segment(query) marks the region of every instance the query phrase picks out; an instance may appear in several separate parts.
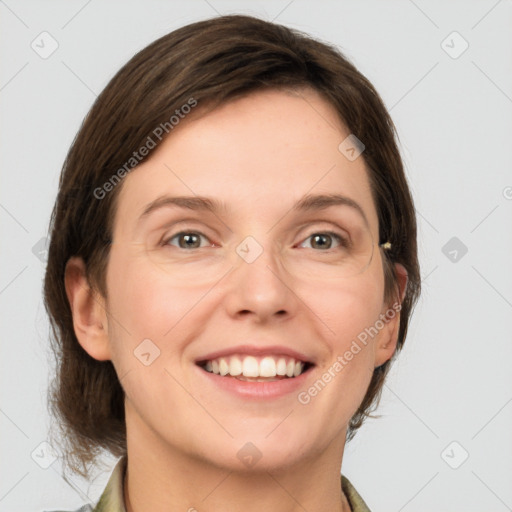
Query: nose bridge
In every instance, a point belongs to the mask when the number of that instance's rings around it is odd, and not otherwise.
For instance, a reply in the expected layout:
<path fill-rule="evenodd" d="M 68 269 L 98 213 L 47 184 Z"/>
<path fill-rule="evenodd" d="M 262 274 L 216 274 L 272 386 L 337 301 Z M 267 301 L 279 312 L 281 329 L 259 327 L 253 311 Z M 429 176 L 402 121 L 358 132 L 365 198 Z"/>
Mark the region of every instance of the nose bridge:
<path fill-rule="evenodd" d="M 246 237 L 236 248 L 236 262 L 230 278 L 232 283 L 227 300 L 229 310 L 232 315 L 242 311 L 249 311 L 263 318 L 284 311 L 290 313 L 296 308 L 294 303 L 296 299 L 290 289 L 289 275 L 285 272 L 279 257 L 279 248 L 273 245 L 273 237 L 271 233 L 258 236 L 261 242 L 251 235 Z"/>

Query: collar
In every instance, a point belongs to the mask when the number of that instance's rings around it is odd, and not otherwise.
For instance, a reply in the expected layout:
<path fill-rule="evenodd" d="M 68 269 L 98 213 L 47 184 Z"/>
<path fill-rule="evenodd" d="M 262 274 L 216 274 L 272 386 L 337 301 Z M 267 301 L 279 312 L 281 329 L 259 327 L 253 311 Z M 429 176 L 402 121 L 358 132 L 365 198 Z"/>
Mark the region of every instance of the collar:
<path fill-rule="evenodd" d="M 342 489 L 348 500 L 352 512 L 371 512 L 367 505 L 363 499 L 356 490 L 352 484 L 346 476 L 341 475 L 341 483 Z"/>
<path fill-rule="evenodd" d="M 126 469 L 127 461 L 127 457 L 123 456 L 117 463 L 99 500 L 92 512 L 125 512 L 123 485 Z M 352 511 L 353 512 L 371 512 L 367 505 L 346 476 L 341 475 L 341 486 L 343 491 L 346 496 Z"/>

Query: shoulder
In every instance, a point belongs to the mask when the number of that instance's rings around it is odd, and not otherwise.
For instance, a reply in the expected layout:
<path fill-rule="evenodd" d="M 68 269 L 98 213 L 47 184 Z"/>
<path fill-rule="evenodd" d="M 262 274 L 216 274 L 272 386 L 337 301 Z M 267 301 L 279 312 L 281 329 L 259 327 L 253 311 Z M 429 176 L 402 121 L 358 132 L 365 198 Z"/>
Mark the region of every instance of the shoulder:
<path fill-rule="evenodd" d="M 119 459 L 113 470 L 105 488 L 96 505 L 86 504 L 77 509 L 69 511 L 58 510 L 44 511 L 42 512 L 107 512 L 127 512 L 124 506 L 123 493 L 123 481 L 127 464 L 127 457 L 125 456 Z"/>
<path fill-rule="evenodd" d="M 352 512 L 370 512 L 370 510 L 365 502 L 350 481 L 345 475 L 341 475 L 341 481 L 342 489 L 349 502 Z"/>

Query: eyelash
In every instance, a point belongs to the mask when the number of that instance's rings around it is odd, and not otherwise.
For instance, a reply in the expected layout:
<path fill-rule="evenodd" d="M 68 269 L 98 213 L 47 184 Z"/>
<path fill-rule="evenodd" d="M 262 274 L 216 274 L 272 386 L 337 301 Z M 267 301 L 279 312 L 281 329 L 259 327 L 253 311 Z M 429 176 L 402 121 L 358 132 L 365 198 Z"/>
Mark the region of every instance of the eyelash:
<path fill-rule="evenodd" d="M 327 230 L 328 231 L 316 231 L 312 233 L 304 239 L 304 241 L 316 235 L 328 235 L 338 240 L 340 247 L 338 248 L 345 248 L 349 246 L 349 242 L 347 238 L 335 232 Z M 176 233 L 171 236 L 164 239 L 161 243 L 162 246 L 170 246 L 169 242 L 175 238 L 181 235 L 188 235 L 192 234 L 201 236 L 208 240 L 208 237 L 202 233 L 197 231 L 192 230 L 188 231 L 187 230 L 183 230 Z M 203 247 L 188 249 L 177 247 L 175 248 L 182 249 L 188 251 L 200 249 L 205 247 Z M 319 252 L 331 252 L 332 248 L 324 250 L 316 251 Z"/>

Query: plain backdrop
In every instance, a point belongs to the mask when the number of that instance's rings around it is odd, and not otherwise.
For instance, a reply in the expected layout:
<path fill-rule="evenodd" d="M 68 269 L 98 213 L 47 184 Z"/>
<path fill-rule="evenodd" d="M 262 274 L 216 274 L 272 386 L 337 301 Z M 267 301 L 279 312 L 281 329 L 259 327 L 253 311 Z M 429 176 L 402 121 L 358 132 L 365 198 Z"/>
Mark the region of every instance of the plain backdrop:
<path fill-rule="evenodd" d="M 1 190 L 0 195 L 1 258 L 0 291 L 1 324 L 0 467 L 0 511 L 22 512 L 72 508 L 98 499 L 116 459 L 106 457 L 105 468 L 90 483 L 77 478 L 69 485 L 61 477 L 60 461 L 52 459 L 46 442 L 49 422 L 46 395 L 51 369 L 48 348 L 48 323 L 42 302 L 41 287 L 45 269 L 44 242 L 63 160 L 86 112 L 111 77 L 133 54 L 155 39 L 183 25 L 223 13 L 249 13 L 296 28 L 338 46 L 378 88 L 397 126 L 407 174 L 417 207 L 423 294 L 415 311 L 405 348 L 392 370 L 378 411 L 383 417 L 368 421 L 346 448 L 342 469 L 374 512 L 512 511 L 512 257 L 512 1 L 457 1 L 249 1 L 192 0 L 182 1 L 111 1 L 101 0 L 0 1 Z"/>

